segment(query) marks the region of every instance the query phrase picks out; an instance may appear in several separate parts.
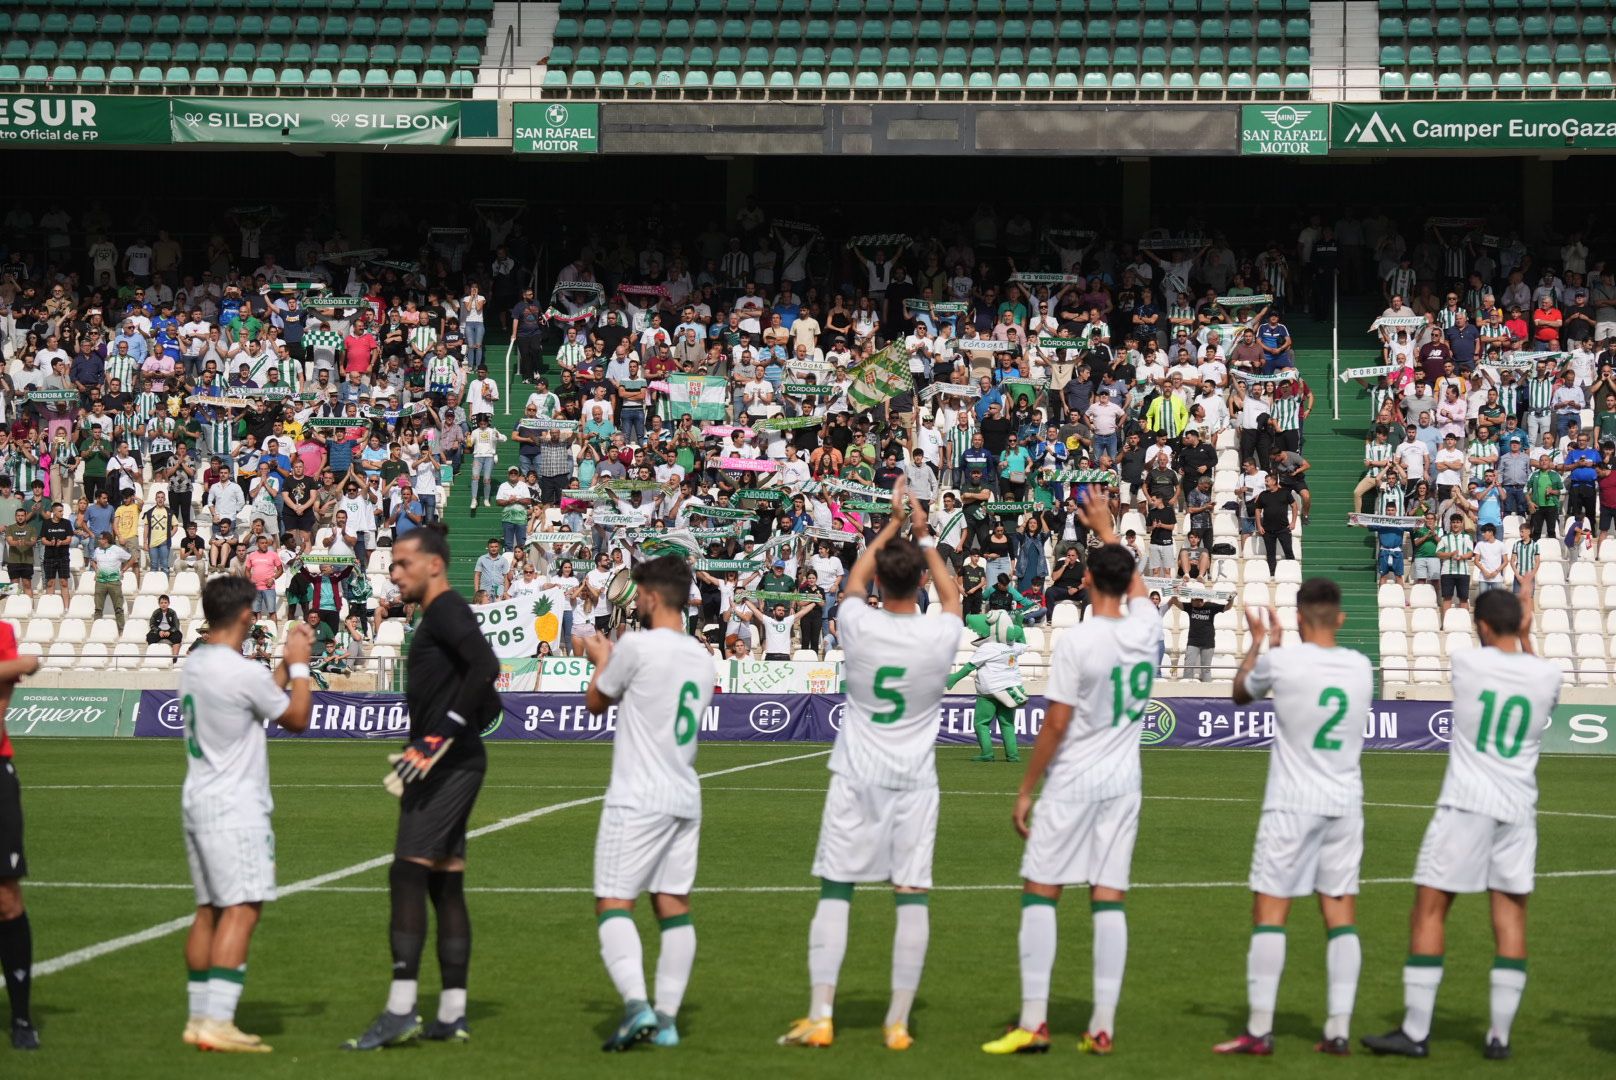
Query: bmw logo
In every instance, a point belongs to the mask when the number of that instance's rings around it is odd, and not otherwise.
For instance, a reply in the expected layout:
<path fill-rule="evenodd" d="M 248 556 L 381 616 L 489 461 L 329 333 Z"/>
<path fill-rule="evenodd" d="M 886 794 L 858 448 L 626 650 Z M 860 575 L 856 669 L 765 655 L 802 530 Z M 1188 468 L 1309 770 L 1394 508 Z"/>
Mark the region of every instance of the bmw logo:
<path fill-rule="evenodd" d="M 560 127 L 565 125 L 569 115 L 566 107 L 558 102 L 547 107 L 545 114 L 547 121 L 551 126 Z"/>

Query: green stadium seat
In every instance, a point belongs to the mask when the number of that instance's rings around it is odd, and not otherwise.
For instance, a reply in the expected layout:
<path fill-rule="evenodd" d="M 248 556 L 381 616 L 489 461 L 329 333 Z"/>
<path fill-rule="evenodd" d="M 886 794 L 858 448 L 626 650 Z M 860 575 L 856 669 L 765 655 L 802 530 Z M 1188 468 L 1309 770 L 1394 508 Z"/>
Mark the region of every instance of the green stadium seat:
<path fill-rule="evenodd" d="M 795 89 L 795 81 L 791 72 L 781 71 L 775 71 L 770 74 L 768 81 L 769 88 L 775 90 L 790 90 Z"/>
<path fill-rule="evenodd" d="M 1194 60 L 1194 51 L 1188 46 L 1177 46 L 1171 49 L 1169 65 L 1174 68 L 1188 68 L 1193 66 Z"/>
<path fill-rule="evenodd" d="M 1443 72 L 1438 75 L 1436 89 L 1439 94 L 1454 94 L 1461 93 L 1464 88 L 1462 76 L 1457 72 Z"/>
<path fill-rule="evenodd" d="M 918 24 L 915 35 L 915 40 L 923 42 L 937 42 L 943 40 L 944 33 L 942 23 L 936 20 L 929 20 L 923 19 Z"/>
<path fill-rule="evenodd" d="M 129 16 L 128 23 L 128 31 L 131 35 L 144 37 L 152 35 L 154 28 L 154 23 L 151 15 L 141 14 Z M 259 30 L 263 29 L 260 24 Z"/>
<path fill-rule="evenodd" d="M 1085 50 L 1083 58 L 1083 66 L 1090 68 L 1104 68 L 1110 66 L 1110 58 L 1109 49 L 1104 46 L 1091 45 Z"/>
<path fill-rule="evenodd" d="M 1162 91 L 1166 90 L 1166 82 L 1164 77 L 1160 72 L 1148 71 L 1141 74 L 1139 84 L 1140 90 L 1149 92 Z"/>
<path fill-rule="evenodd" d="M 848 73 L 844 71 L 834 71 L 827 74 L 825 81 L 825 88 L 831 90 L 851 90 L 852 82 Z"/>
<path fill-rule="evenodd" d="M 29 59 L 38 63 L 48 64 L 54 62 L 57 58 L 57 44 L 53 41 L 40 41 L 30 48 Z"/>
<path fill-rule="evenodd" d="M 1077 75 L 1071 72 L 1060 72 L 1054 77 L 1053 84 L 1055 91 L 1073 91 L 1078 89 L 1080 85 Z"/>
<path fill-rule="evenodd" d="M 1465 61 L 1468 66 L 1475 67 L 1490 67 L 1494 62 L 1491 48 L 1486 45 L 1471 45 L 1465 55 Z"/>
<path fill-rule="evenodd" d="M 1311 90 L 1311 78 L 1308 72 L 1289 72 L 1285 77 L 1284 88 L 1287 92 L 1307 92 Z"/>
<path fill-rule="evenodd" d="M 548 88 L 558 87 L 563 88 L 568 85 L 568 77 L 565 71 L 551 68 L 546 70 L 542 85 Z M 311 86 L 312 82 L 312 72 L 311 74 Z"/>
<path fill-rule="evenodd" d="M 253 88 L 274 88 L 278 82 L 277 69 L 268 67 L 259 67 L 252 70 L 249 83 Z"/>
<path fill-rule="evenodd" d="M 203 48 L 200 57 L 202 63 L 217 66 L 226 63 L 228 58 L 228 49 L 222 42 L 209 42 Z M 92 49 L 91 59 L 96 59 L 95 50 Z M 110 52 L 104 59 L 111 60 Z"/>
<path fill-rule="evenodd" d="M 1148 46 L 1143 49 L 1141 63 L 1145 67 L 1165 67 L 1167 63 L 1167 54 L 1165 49 L 1159 46 Z"/>
<path fill-rule="evenodd" d="M 284 45 L 278 42 L 265 43 L 259 50 L 257 59 L 259 63 L 277 65 L 284 63 L 286 58 Z M 148 60 L 153 55 L 148 50 Z M 156 48 L 155 44 L 152 48 Z"/>
<path fill-rule="evenodd" d="M 1202 72 L 1198 78 L 1196 87 L 1203 91 L 1222 91 L 1224 87 L 1223 76 L 1218 72 Z"/>
<path fill-rule="evenodd" d="M 374 45 L 369 48 L 369 64 L 380 66 L 390 66 L 398 63 L 397 49 L 391 45 Z"/>
<path fill-rule="evenodd" d="M 1125 71 L 1117 71 L 1112 74 L 1110 81 L 1110 89 L 1124 91 L 1137 91 L 1137 78 L 1133 72 Z"/>
<path fill-rule="evenodd" d="M 1027 35 L 1026 23 L 1018 19 L 1006 19 L 1003 24 L 997 36 L 1002 39 L 1017 40 L 1025 39 Z M 977 37 L 982 39 L 981 27 L 985 24 L 979 23 Z"/>
<path fill-rule="evenodd" d="M 665 32 L 668 40 L 683 40 L 691 37 L 691 26 L 688 20 L 681 18 L 675 18 L 668 21 Z"/>
<path fill-rule="evenodd" d="M 940 60 L 938 51 L 933 47 L 916 48 L 913 67 L 917 69 L 928 69 L 940 67 Z"/>
<path fill-rule="evenodd" d="M 1554 17 L 1551 29 L 1551 36 L 1558 38 L 1576 37 L 1577 32 L 1577 23 L 1576 18 L 1567 14 Z"/>
<path fill-rule="evenodd" d="M 1117 40 L 1138 40 L 1141 36 L 1141 29 L 1139 21 L 1134 19 L 1123 19 L 1118 21 L 1113 31 L 1113 37 Z"/>
<path fill-rule="evenodd" d="M 854 65 L 854 54 L 850 48 L 843 47 L 832 49 L 827 65 L 833 69 L 851 69 Z M 723 66 L 721 57 L 720 66 Z"/>
<path fill-rule="evenodd" d="M 821 73 L 817 71 L 802 71 L 797 75 L 796 84 L 799 89 L 818 91 L 823 88 L 823 78 Z"/>
<path fill-rule="evenodd" d="M 1284 35 L 1283 25 L 1279 19 L 1269 18 L 1258 20 L 1256 32 L 1258 37 L 1264 40 L 1277 40 L 1282 39 Z"/>
<path fill-rule="evenodd" d="M 1545 37 L 1549 35 L 1550 29 L 1548 20 L 1541 16 L 1528 16 L 1523 19 L 1522 26 L 1522 35 L 1526 37 Z"/>
<path fill-rule="evenodd" d="M 154 32 L 157 36 L 166 37 L 175 37 L 181 32 L 181 18 L 175 14 L 166 14 L 158 17 L 155 23 Z M 50 25 L 50 18 L 47 18 L 46 32 L 51 34 Z M 65 19 L 61 31 L 56 32 L 66 32 Z M 282 33 L 289 32 L 289 21 L 287 30 Z"/>
<path fill-rule="evenodd" d="M 249 14 L 242 17 L 240 23 L 240 32 L 243 36 L 262 37 L 265 31 L 265 22 L 262 16 Z M 136 34 L 135 21 L 138 16 L 130 19 L 130 32 Z"/>
<path fill-rule="evenodd" d="M 603 66 L 609 68 L 621 68 L 626 67 L 629 61 L 629 56 L 627 48 L 622 46 L 611 46 L 606 49 L 603 61 Z"/>
<path fill-rule="evenodd" d="M 1222 40 L 1229 36 L 1228 28 L 1222 19 L 1214 18 L 1201 20 L 1199 32 L 1199 37 L 1203 40 Z"/>
<path fill-rule="evenodd" d="M 1438 39 L 1446 39 L 1455 40 L 1459 38 L 1461 33 L 1461 26 L 1459 20 L 1454 17 L 1438 19 L 1435 32 Z"/>
<path fill-rule="evenodd" d="M 1408 80 L 1408 89 L 1412 92 L 1435 92 L 1435 80 L 1430 72 L 1416 72 L 1410 74 Z"/>
<path fill-rule="evenodd" d="M 1285 66 L 1293 68 L 1300 67 L 1304 68 L 1309 66 L 1311 61 L 1310 51 L 1307 46 L 1292 46 L 1286 49 L 1285 58 Z"/>
<path fill-rule="evenodd" d="M 1577 45 L 1568 43 L 1556 45 L 1554 52 L 1554 63 L 1559 66 L 1576 66 L 1582 63 L 1581 51 Z"/>
<path fill-rule="evenodd" d="M 584 46 L 577 49 L 577 57 L 575 61 L 575 66 L 581 68 L 598 68 L 602 65 L 601 50 L 595 46 Z"/>
<path fill-rule="evenodd" d="M 1613 82 L 1611 72 L 1607 70 L 1596 70 L 1588 73 L 1586 84 L 1587 90 L 1604 94 L 1610 92 L 1613 88 Z"/>
<path fill-rule="evenodd" d="M 1100 72 L 1090 72 L 1083 75 L 1082 86 L 1084 90 L 1101 92 L 1109 90 L 1109 81 L 1106 75 Z"/>
<path fill-rule="evenodd" d="M 1583 18 L 1581 33 L 1585 39 L 1604 37 L 1609 35 L 1611 31 L 1611 24 L 1609 18 L 1604 15 L 1588 15 Z"/>
<path fill-rule="evenodd" d="M 987 47 L 980 47 L 972 50 L 969 62 L 969 68 L 976 70 L 991 70 L 997 66 L 997 57 L 994 49 Z"/>
<path fill-rule="evenodd" d="M 1610 66 L 1612 62 L 1612 54 L 1609 46 L 1603 43 L 1590 43 L 1584 51 L 1584 62 L 1590 66 Z"/>
<path fill-rule="evenodd" d="M 1118 46 L 1112 53 L 1112 68 L 1132 69 L 1140 66 L 1139 50 L 1134 46 Z"/>
<path fill-rule="evenodd" d="M 576 20 L 569 18 L 562 18 L 557 21 L 553 34 L 554 40 L 570 40 L 580 36 L 579 24 Z"/>
<path fill-rule="evenodd" d="M 571 75 L 571 86 L 575 88 L 595 88 L 597 84 L 595 75 L 592 71 L 584 70 L 574 70 Z M 339 74 L 339 83 L 342 83 L 342 76 L 347 74 L 346 70 Z"/>
<path fill-rule="evenodd" d="M 132 42 L 125 42 L 117 48 L 116 60 L 121 63 L 128 64 L 138 63 L 142 59 L 143 53 L 140 43 Z M 26 45 L 22 46 L 26 49 Z"/>
<path fill-rule="evenodd" d="M 880 82 L 878 73 L 867 71 L 856 73 L 853 82 L 854 89 L 863 90 L 874 90 L 879 89 Z"/>
<path fill-rule="evenodd" d="M 1080 20 L 1065 20 L 1060 24 L 1058 35 L 1061 41 L 1082 41 L 1084 37 L 1084 27 Z"/>
<path fill-rule="evenodd" d="M 77 37 L 84 37 L 94 34 L 96 29 L 96 20 L 94 16 L 86 12 L 81 12 L 73 16 L 68 32 Z M 5 16 L 6 24 L 0 24 L 0 33 L 10 31 L 9 16 Z M 202 18 L 202 32 L 206 32 L 206 19 Z"/>
<path fill-rule="evenodd" d="M 1256 62 L 1257 67 L 1280 67 L 1282 57 L 1279 49 L 1274 46 L 1261 46 L 1257 49 Z"/>
<path fill-rule="evenodd" d="M 641 89 L 653 87 L 653 76 L 649 71 L 639 70 L 630 70 L 627 79 L 627 87 Z M 413 82 L 413 73 L 410 73 L 412 84 Z M 394 86 L 398 85 L 396 77 Z"/>
<path fill-rule="evenodd" d="M 1492 33 L 1491 25 L 1485 17 L 1471 17 L 1465 22 L 1464 33 L 1467 38 L 1483 38 L 1490 37 Z"/>
<path fill-rule="evenodd" d="M 1283 83 L 1277 72 L 1270 71 L 1258 72 L 1254 88 L 1259 92 L 1277 92 L 1283 89 Z"/>
<path fill-rule="evenodd" d="M 1545 44 L 1538 43 L 1527 46 L 1525 61 L 1528 65 L 1547 65 L 1552 61 L 1549 47 Z"/>
<path fill-rule="evenodd" d="M 459 47 L 455 55 L 454 66 L 468 68 L 481 66 L 483 55 L 481 46 L 470 44 L 466 44 Z"/>
<path fill-rule="evenodd" d="M 1029 35 L 1032 40 L 1045 41 L 1053 40 L 1056 36 L 1055 25 L 1051 19 L 1034 20 L 1030 29 Z"/>
<path fill-rule="evenodd" d="M 852 42 L 857 40 L 859 35 L 859 23 L 852 20 L 837 20 L 832 26 L 832 40 L 839 42 Z M 727 30 L 729 24 L 726 24 L 726 37 L 730 36 Z"/>
<path fill-rule="evenodd" d="M 1503 44 L 1498 46 L 1495 56 L 1495 63 L 1502 66 L 1518 65 L 1522 63 L 1522 53 L 1520 47 L 1514 44 Z"/>
<path fill-rule="evenodd" d="M 82 63 L 87 57 L 88 50 L 86 43 L 81 40 L 70 40 L 63 43 L 60 54 L 60 58 L 63 62 L 72 63 Z"/>
<path fill-rule="evenodd" d="M 1193 41 L 1198 37 L 1198 28 L 1192 20 L 1184 19 L 1173 20 L 1170 37 L 1174 40 L 1184 40 Z"/>
<path fill-rule="evenodd" d="M 26 41 L 14 40 L 5 44 L 0 50 L 0 59 L 9 63 L 27 62 L 29 55 L 29 47 Z"/>
<path fill-rule="evenodd" d="M 635 21 L 628 19 L 613 19 L 608 26 L 607 37 L 611 40 L 632 40 L 635 36 Z"/>
<path fill-rule="evenodd" d="M 1428 44 L 1410 47 L 1408 62 L 1410 66 L 1433 66 L 1436 62 L 1434 50 Z"/>
<path fill-rule="evenodd" d="M 1407 87 L 1403 75 L 1399 72 L 1383 72 L 1380 81 L 1380 86 L 1383 93 L 1399 93 L 1405 91 Z"/>
<path fill-rule="evenodd" d="M 1525 85 L 1521 76 L 1518 72 L 1501 72 L 1497 79 L 1497 89 L 1500 94 L 1518 95 L 1524 91 Z M 1533 73 L 1543 76 L 1543 86 L 1548 87 L 1547 73 Z"/>
<path fill-rule="evenodd" d="M 817 69 L 825 67 L 827 62 L 826 52 L 822 47 L 811 46 L 803 49 L 802 54 L 801 67 L 805 69 Z"/>
<path fill-rule="evenodd" d="M 217 68 L 210 66 L 204 66 L 198 68 L 193 75 L 191 85 L 197 88 L 209 88 L 218 86 L 220 82 L 220 75 Z"/>
<path fill-rule="evenodd" d="M 246 68 L 241 66 L 227 66 L 221 78 L 221 85 L 228 87 L 245 87 L 248 83 L 248 73 Z M 116 72 L 120 69 L 114 68 L 112 82 L 117 82 Z"/>
<path fill-rule="evenodd" d="M 69 85 L 77 83 L 77 67 L 70 64 L 58 64 L 49 70 L 48 81 L 57 86 Z M 160 68 L 158 82 L 161 83 L 161 71 Z"/>
<path fill-rule="evenodd" d="M 1433 35 L 1432 25 L 1429 19 L 1421 17 L 1411 17 L 1408 22 L 1406 34 L 1410 40 L 1423 40 L 1430 39 Z"/>
<path fill-rule="evenodd" d="M 1074 47 L 1064 47 L 1058 50 L 1056 57 L 1056 66 L 1065 69 L 1074 69 L 1079 68 L 1084 64 L 1081 50 Z"/>
<path fill-rule="evenodd" d="M 1229 91 L 1240 93 L 1250 93 L 1254 88 L 1252 77 L 1248 72 L 1231 72 L 1226 78 L 1226 86 Z"/>
<path fill-rule="evenodd" d="M 650 46 L 640 46 L 635 48 L 630 59 L 630 66 L 637 69 L 648 69 L 657 65 L 657 50 Z M 401 64 L 410 64 L 409 59 L 401 55 Z"/>
<path fill-rule="evenodd" d="M 885 61 L 885 54 L 881 48 L 873 46 L 867 46 L 859 49 L 855 63 L 856 68 L 863 70 L 871 70 L 878 71 L 883 68 Z"/>
<path fill-rule="evenodd" d="M 1167 88 L 1171 91 L 1192 91 L 1195 85 L 1192 75 L 1187 72 L 1175 72 L 1170 74 Z"/>
<path fill-rule="evenodd" d="M 443 89 L 448 87 L 448 76 L 442 69 L 429 69 L 423 73 L 421 85 L 425 89 Z M 549 85 L 549 72 L 546 76 L 546 85 Z M 677 85 L 677 75 L 674 75 L 675 85 Z"/>
<path fill-rule="evenodd" d="M 1201 46 L 1197 61 L 1198 66 L 1204 68 L 1215 68 L 1222 69 L 1224 65 L 1224 55 L 1221 47 L 1213 45 Z"/>
<path fill-rule="evenodd" d="M 1241 45 L 1235 45 L 1230 47 L 1228 54 L 1228 66 L 1232 68 L 1244 68 L 1252 66 L 1254 61 L 1254 55 L 1252 50 L 1249 46 Z"/>
<path fill-rule="evenodd" d="M 713 48 L 706 46 L 693 46 L 690 52 L 689 66 L 693 68 L 709 68 L 715 65 Z"/>
<path fill-rule="evenodd" d="M 886 51 L 884 65 L 889 70 L 905 72 L 914 66 L 909 49 L 904 46 L 895 46 Z"/>
<path fill-rule="evenodd" d="M 1491 93 L 1494 89 L 1494 82 L 1491 75 L 1485 72 L 1471 72 L 1466 83 L 1466 88 L 1473 93 Z"/>
<path fill-rule="evenodd" d="M 743 56 L 742 67 L 749 69 L 764 69 L 770 67 L 770 60 L 769 49 L 762 47 L 749 47 Z"/>
<path fill-rule="evenodd" d="M 121 14 L 110 13 L 102 17 L 100 31 L 104 36 L 121 36 L 125 31 L 125 20 Z M 231 30 L 234 31 L 234 20 L 231 19 Z M 16 28 L 18 33 L 23 32 L 20 28 Z"/>

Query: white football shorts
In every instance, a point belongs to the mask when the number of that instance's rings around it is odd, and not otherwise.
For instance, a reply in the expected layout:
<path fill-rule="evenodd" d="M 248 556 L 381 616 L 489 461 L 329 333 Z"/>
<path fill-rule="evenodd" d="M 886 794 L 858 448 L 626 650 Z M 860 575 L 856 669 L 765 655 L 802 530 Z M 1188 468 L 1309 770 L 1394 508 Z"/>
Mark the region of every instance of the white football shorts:
<path fill-rule="evenodd" d="M 1363 817 L 1359 814 L 1331 817 L 1271 809 L 1262 813 L 1254 846 L 1249 881 L 1251 891 L 1277 897 L 1296 898 L 1318 893 L 1334 897 L 1357 894 L 1363 849 Z"/>
<path fill-rule="evenodd" d="M 1533 891 L 1537 842 L 1535 822 L 1503 822 L 1483 814 L 1447 806 L 1438 806 L 1425 834 L 1417 858 L 1414 883 L 1452 893 L 1476 893 L 1493 890 L 1520 896 Z"/>
<path fill-rule="evenodd" d="M 276 900 L 275 840 L 273 831 L 267 822 L 261 826 L 205 831 L 185 830 L 185 845 L 198 906 L 224 907 Z"/>
<path fill-rule="evenodd" d="M 646 892 L 683 896 L 692 892 L 697 866 L 700 829 L 700 818 L 684 818 L 618 806 L 603 807 L 597 834 L 594 863 L 594 894 L 597 898 L 631 900 Z"/>
<path fill-rule="evenodd" d="M 1031 830 L 1022 856 L 1021 875 L 1025 881 L 1048 885 L 1087 884 L 1124 891 L 1129 889 L 1132 853 L 1136 842 L 1142 795 L 1135 792 L 1091 803 L 1040 798 L 1033 809 Z"/>
<path fill-rule="evenodd" d="M 911 789 L 894 789 L 865 785 L 833 772 L 825 803 L 812 873 L 821 879 L 846 883 L 890 882 L 894 887 L 930 889 L 932 881 L 932 863 L 939 809 L 939 790 L 934 786 Z"/>

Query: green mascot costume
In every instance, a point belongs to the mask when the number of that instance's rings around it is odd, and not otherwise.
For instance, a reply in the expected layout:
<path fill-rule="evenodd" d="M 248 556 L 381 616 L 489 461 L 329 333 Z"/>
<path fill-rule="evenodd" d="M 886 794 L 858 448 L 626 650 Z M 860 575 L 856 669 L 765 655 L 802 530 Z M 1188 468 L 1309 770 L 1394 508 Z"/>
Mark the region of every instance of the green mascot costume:
<path fill-rule="evenodd" d="M 970 661 L 952 674 L 947 684 L 950 688 L 969 675 L 975 673 L 977 693 L 974 722 L 981 752 L 973 761 L 990 762 L 995 760 L 992 742 L 993 725 L 997 720 L 1008 762 L 1020 761 L 1015 730 L 1015 710 L 1028 700 L 1016 659 L 1027 650 L 1024 633 L 1018 618 L 1005 611 L 992 611 L 985 614 L 966 617 L 965 624 L 977 637 L 977 645 Z"/>

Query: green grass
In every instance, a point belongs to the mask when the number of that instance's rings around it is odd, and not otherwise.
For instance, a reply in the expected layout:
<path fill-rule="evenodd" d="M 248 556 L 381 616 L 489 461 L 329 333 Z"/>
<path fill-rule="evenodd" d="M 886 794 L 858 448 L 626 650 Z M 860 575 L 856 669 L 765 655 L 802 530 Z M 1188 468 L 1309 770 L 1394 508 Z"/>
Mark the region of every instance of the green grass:
<path fill-rule="evenodd" d="M 1430 1061 L 1418 1065 L 1312 1055 L 1324 1000 L 1322 927 L 1311 904 L 1297 905 L 1279 1006 L 1277 1058 L 1271 1064 L 1215 1059 L 1207 1048 L 1243 1024 L 1249 896 L 1243 886 L 1267 763 L 1266 753 L 1147 750 L 1146 800 L 1128 905 L 1131 947 L 1113 1058 L 1080 1061 L 1074 1046 L 1089 1013 L 1089 920 L 1084 896 L 1064 900 L 1051 1017 L 1056 1049 L 1047 1059 L 991 1060 L 976 1048 L 1017 1010 L 1018 843 L 1008 823 L 1018 766 L 970 764 L 966 748 L 938 752 L 943 795 L 929 957 L 914 1018 L 917 1047 L 901 1056 L 880 1047 L 891 951 L 892 903 L 882 888 L 859 889 L 838 1002 L 838 1044 L 825 1052 L 778 1049 L 772 1041 L 806 1007 L 806 935 L 817 892 L 809 873 L 827 774 L 819 746 L 712 745 L 701 748 L 702 772 L 781 761 L 705 781 L 705 827 L 694 915 L 701 945 L 681 1021 L 685 1045 L 607 1058 L 597 1048 L 619 1008 L 599 959 L 589 890 L 598 801 L 554 811 L 472 841 L 468 880 L 475 931 L 470 1013 L 475 1039 L 469 1047 L 424 1045 L 358 1057 L 336 1050 L 380 1009 L 388 980 L 386 870 L 369 870 L 266 906 L 238 1019 L 276 1046 L 273 1056 L 246 1059 L 200 1055 L 179 1042 L 186 1001 L 180 934 L 171 934 L 38 978 L 34 999 L 46 1049 L 31 1060 L 0 1048 L 0 1077 L 109 1077 L 724 1076 L 845 1077 L 876 1068 L 894 1077 L 1100 1074 L 1112 1077 L 1413 1075 L 1456 1078 L 1480 1067 L 1491 951 L 1484 899 L 1462 898 L 1453 916 Z M 179 827 L 178 789 L 185 762 L 179 743 L 18 740 L 33 878 L 25 886 L 41 961 L 187 915 L 191 904 Z M 1544 877 L 1532 902 L 1531 980 L 1515 1030 L 1516 1074 L 1564 1079 L 1616 1075 L 1616 1011 L 1609 992 L 1616 926 L 1609 917 L 1610 876 Z M 397 811 L 380 788 L 383 747 L 374 744 L 278 743 L 271 746 L 281 887 L 387 854 Z M 1609 830 L 1616 806 L 1609 759 L 1555 758 L 1543 760 L 1540 871 L 1616 871 Z M 497 745 L 473 826 L 600 794 L 609 773 L 605 745 Z M 1366 879 L 1407 879 L 1445 764 L 1441 755 L 1402 753 L 1366 757 L 1368 802 L 1367 823 Z M 1365 962 L 1353 1035 L 1385 1030 L 1399 1020 L 1410 886 L 1366 883 L 1359 905 Z M 429 951 L 422 975 L 424 1009 L 435 1008 L 437 971 Z M 658 941 L 644 903 L 637 916 L 651 968 Z M 161 891 L 118 888 L 135 882 L 175 886 Z"/>

